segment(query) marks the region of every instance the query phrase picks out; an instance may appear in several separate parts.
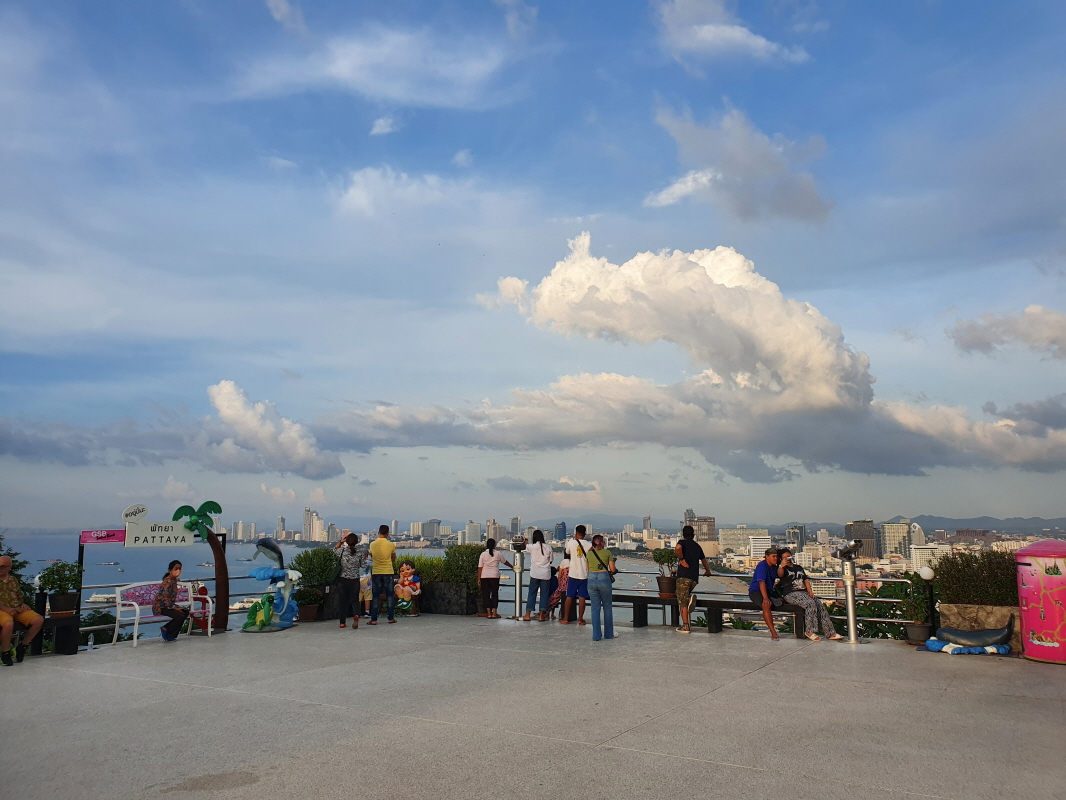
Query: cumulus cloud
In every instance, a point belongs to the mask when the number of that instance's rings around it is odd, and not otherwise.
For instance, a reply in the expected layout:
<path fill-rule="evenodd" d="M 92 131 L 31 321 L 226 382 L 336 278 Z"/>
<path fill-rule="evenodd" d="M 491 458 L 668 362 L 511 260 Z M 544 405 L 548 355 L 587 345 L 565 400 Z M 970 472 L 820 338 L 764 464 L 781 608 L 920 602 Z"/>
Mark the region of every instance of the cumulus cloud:
<path fill-rule="evenodd" d="M 809 55 L 801 46 L 787 47 L 769 40 L 745 27 L 728 9 L 724 0 L 661 0 L 655 3 L 663 48 L 686 66 L 692 62 L 716 59 L 747 59 L 764 62 L 802 63 L 809 60 Z"/>
<path fill-rule="evenodd" d="M 381 168 L 369 167 L 351 173 L 348 183 L 339 200 L 339 207 L 345 212 L 364 217 L 373 217 L 383 210 L 400 206 L 408 209 L 431 206 L 443 206 L 462 201 L 459 196 L 470 192 L 455 190 L 467 188 L 457 182 L 445 180 L 434 174 L 424 174 L 420 176 L 410 176 L 406 173 L 397 172 L 386 166 Z"/>
<path fill-rule="evenodd" d="M 323 453 L 318 447 L 314 436 L 301 424 L 280 415 L 271 402 L 250 402 L 243 390 L 232 381 L 224 380 L 208 388 L 208 395 L 222 422 L 234 433 L 219 443 L 207 445 L 206 451 L 217 470 L 250 471 L 249 465 L 284 473 L 290 472 L 310 478 L 325 478 L 343 473 L 344 469 L 336 455 Z"/>
<path fill-rule="evenodd" d="M 270 56 L 253 63 L 237 80 L 236 91 L 239 96 L 277 96 L 309 91 L 331 90 L 349 92 L 377 101 L 420 107 L 472 108 L 489 106 L 501 102 L 504 96 L 492 88 L 509 58 L 507 43 L 458 35 L 445 35 L 427 28 L 417 30 L 369 26 L 358 32 L 332 37 L 299 55 Z"/>
<path fill-rule="evenodd" d="M 649 443 L 696 449 L 712 464 L 749 482 L 775 482 L 793 478 L 797 465 L 811 471 L 832 468 L 868 474 L 920 475 L 930 466 L 1012 466 L 1035 470 L 1066 469 L 1066 430 L 1050 429 L 1036 435 L 1019 420 L 1004 417 L 993 423 L 971 421 L 963 409 L 875 401 L 868 359 L 848 345 L 841 330 L 810 304 L 784 297 L 777 286 L 756 272 L 752 263 L 730 248 L 685 252 L 642 253 L 620 266 L 592 256 L 587 233 L 571 241 L 571 252 L 534 289 L 518 278 L 502 279 L 498 296 L 482 299 L 486 305 L 517 305 L 534 323 L 567 336 L 586 336 L 626 343 L 672 342 L 688 353 L 696 372 L 679 383 L 664 385 L 642 378 L 613 373 L 566 375 L 543 390 L 514 389 L 507 404 L 485 402 L 470 408 L 384 406 L 322 419 L 315 431 L 332 449 L 370 449 L 376 446 L 462 445 L 500 449 L 562 449 L 588 444 Z M 584 493 L 506 476 L 489 480 L 489 485 L 504 491 L 543 490 L 573 497 Z"/>
<path fill-rule="evenodd" d="M 473 164 L 473 158 L 470 149 L 464 149 L 457 152 L 452 159 L 452 163 L 456 166 L 463 168 L 470 168 Z"/>
<path fill-rule="evenodd" d="M 960 320 L 946 332 L 961 352 L 997 353 L 1004 346 L 1021 345 L 1055 359 L 1066 359 L 1066 315 L 1038 305 L 1030 305 L 1021 312 L 998 315 L 986 313 L 973 320 Z"/>
<path fill-rule="evenodd" d="M 262 493 L 269 496 L 274 501 L 291 503 L 296 501 L 296 492 L 292 489 L 284 489 L 280 487 L 276 487 L 268 488 L 265 483 L 260 483 L 260 489 Z"/>
<path fill-rule="evenodd" d="M 399 127 L 396 121 L 391 115 L 376 118 L 369 133 L 370 136 L 375 136 L 386 135 L 397 131 Z"/>
<path fill-rule="evenodd" d="M 190 499 L 193 495 L 193 491 L 188 483 L 181 482 L 177 481 L 173 475 L 170 475 L 160 494 L 163 499 L 177 501 Z"/>
<path fill-rule="evenodd" d="M 812 175 L 801 170 L 803 164 L 822 155 L 826 146 L 821 137 L 813 136 L 805 143 L 796 143 L 778 134 L 771 137 L 758 130 L 742 111 L 731 108 L 717 122 L 704 127 L 694 122 L 688 114 L 680 117 L 667 110 L 658 112 L 657 120 L 674 138 L 679 148 L 681 162 L 694 168 L 666 188 L 645 198 L 645 206 L 659 207 L 675 204 L 687 198 L 711 203 L 741 220 L 753 220 L 765 217 L 781 217 L 813 222 L 826 220 L 832 205 L 821 197 Z"/>
<path fill-rule="evenodd" d="M 324 504 L 327 502 L 325 492 L 323 487 L 318 487 L 311 490 L 308 495 L 308 502 L 318 504 Z"/>

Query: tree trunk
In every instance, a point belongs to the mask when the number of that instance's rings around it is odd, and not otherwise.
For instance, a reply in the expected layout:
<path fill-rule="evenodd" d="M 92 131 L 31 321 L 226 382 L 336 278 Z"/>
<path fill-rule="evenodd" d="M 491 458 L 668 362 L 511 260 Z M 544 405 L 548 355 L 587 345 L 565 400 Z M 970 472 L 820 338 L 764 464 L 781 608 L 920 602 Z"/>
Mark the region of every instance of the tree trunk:
<path fill-rule="evenodd" d="M 224 631 L 228 629 L 229 601 L 229 583 L 228 564 L 226 560 L 226 556 L 219 537 L 209 528 L 207 540 L 211 548 L 214 560 L 215 578 L 216 589 L 215 600 L 214 630 L 220 630 Z"/>

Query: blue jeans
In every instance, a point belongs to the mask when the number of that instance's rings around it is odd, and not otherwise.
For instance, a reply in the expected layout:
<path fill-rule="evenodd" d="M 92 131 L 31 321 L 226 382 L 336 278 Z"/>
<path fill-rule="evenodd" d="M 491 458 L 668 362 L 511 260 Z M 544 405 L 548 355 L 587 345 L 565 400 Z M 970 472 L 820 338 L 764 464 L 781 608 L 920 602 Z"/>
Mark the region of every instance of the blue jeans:
<path fill-rule="evenodd" d="M 387 612 L 389 620 L 393 620 L 394 616 L 396 600 L 394 586 L 395 576 L 391 574 L 373 574 L 372 579 L 372 594 L 370 611 L 371 615 L 371 621 L 377 621 L 379 613 L 380 596 L 383 592 L 387 597 Z"/>
<path fill-rule="evenodd" d="M 526 611 L 530 612 L 534 610 L 538 593 L 540 594 L 540 601 L 539 610 L 543 612 L 547 610 L 549 597 L 549 591 L 550 579 L 544 579 L 530 578 L 530 581 L 526 605 Z"/>
<path fill-rule="evenodd" d="M 610 639 L 614 638 L 613 624 L 612 584 L 608 572 L 590 572 L 588 582 L 588 589 L 591 601 L 592 631 L 593 642 L 601 639 L 601 608 L 603 613 L 602 630 L 602 638 Z"/>

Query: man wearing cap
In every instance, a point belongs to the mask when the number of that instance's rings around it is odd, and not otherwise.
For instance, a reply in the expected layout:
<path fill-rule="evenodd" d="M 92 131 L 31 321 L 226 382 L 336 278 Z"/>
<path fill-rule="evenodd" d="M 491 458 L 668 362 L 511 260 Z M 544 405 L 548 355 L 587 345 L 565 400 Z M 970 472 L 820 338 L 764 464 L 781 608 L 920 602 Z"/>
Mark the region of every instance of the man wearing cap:
<path fill-rule="evenodd" d="M 18 580 L 11 572 L 13 560 L 8 556 L 0 556 L 0 664 L 5 667 L 24 660 L 26 649 L 40 631 L 44 621 L 43 617 L 24 603 L 23 593 Z M 27 633 L 16 648 L 10 648 L 16 620 L 27 628 Z"/>

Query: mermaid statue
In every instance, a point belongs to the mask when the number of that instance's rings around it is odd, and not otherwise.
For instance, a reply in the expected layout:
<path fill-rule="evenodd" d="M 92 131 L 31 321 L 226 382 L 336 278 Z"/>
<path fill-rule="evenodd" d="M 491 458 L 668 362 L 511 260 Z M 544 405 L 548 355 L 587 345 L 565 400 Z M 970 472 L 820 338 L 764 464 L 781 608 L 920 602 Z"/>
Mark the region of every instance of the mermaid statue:
<path fill-rule="evenodd" d="M 262 566 L 252 569 L 249 574 L 258 580 L 277 583 L 274 595 L 267 593 L 250 607 L 246 621 L 242 627 L 245 632 L 261 632 L 276 631 L 292 627 L 298 611 L 298 605 L 291 597 L 292 592 L 302 573 L 286 569 L 280 547 L 273 539 L 265 538 L 257 541 L 256 552 L 253 559 L 262 553 L 274 566 Z"/>
<path fill-rule="evenodd" d="M 417 597 L 421 592 L 420 577 L 416 574 L 414 562 L 405 560 L 400 563 L 399 570 L 399 579 L 395 587 L 395 592 L 397 600 L 396 610 L 408 616 L 414 616 L 418 613 L 414 611 L 415 605 L 413 598 Z"/>

